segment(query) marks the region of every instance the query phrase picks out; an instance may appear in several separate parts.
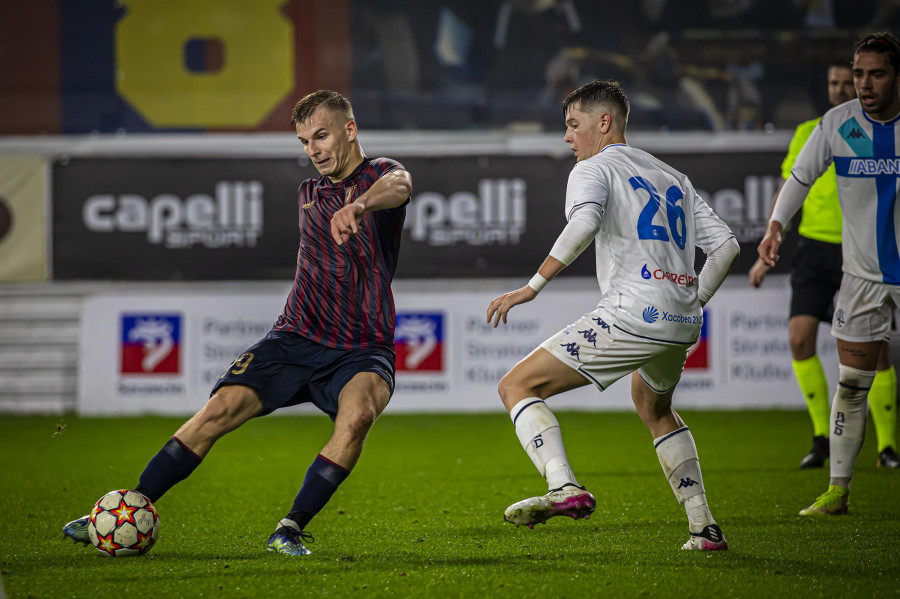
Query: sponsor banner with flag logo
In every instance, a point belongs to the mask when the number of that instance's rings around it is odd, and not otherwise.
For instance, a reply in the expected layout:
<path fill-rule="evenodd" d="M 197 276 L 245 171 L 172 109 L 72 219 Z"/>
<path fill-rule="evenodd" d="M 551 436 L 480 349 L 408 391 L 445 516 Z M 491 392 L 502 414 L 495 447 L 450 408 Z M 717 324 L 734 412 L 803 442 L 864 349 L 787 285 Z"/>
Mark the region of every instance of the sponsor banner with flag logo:
<path fill-rule="evenodd" d="M 192 414 L 204 404 L 212 387 L 231 362 L 267 333 L 283 307 L 288 286 L 270 285 L 258 292 L 115 294 L 93 296 L 84 301 L 79 366 L 79 412 L 87 414 Z M 496 388 L 503 375 L 547 338 L 596 306 L 598 291 L 589 279 L 553 283 L 533 301 L 513 308 L 506 323 L 495 328 L 484 320 L 489 301 L 509 289 L 473 282 L 463 292 L 433 284 L 434 290 L 422 291 L 420 285 L 396 283 L 396 387 L 388 411 L 503 411 Z M 675 392 L 675 406 L 702 408 L 802 408 L 805 404 L 794 379 L 787 333 L 789 291 L 786 278 L 775 276 L 761 290 L 726 282 L 706 308 L 699 340 L 689 350 L 683 376 Z M 633 410 L 628 376 L 601 393 L 592 384 L 553 398 L 554 408 L 593 410 Z M 835 342 L 822 324 L 817 350 L 831 382 L 838 380 Z M 311 406 L 287 409 L 289 412 L 315 412 Z M 672 326 L 659 317 L 654 326 Z"/>

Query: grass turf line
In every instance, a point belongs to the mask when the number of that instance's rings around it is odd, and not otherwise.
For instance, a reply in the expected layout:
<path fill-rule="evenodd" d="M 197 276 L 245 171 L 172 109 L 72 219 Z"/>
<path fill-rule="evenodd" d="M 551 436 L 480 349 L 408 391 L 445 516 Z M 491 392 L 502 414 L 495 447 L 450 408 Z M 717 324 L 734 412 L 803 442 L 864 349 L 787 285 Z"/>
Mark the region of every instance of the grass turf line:
<path fill-rule="evenodd" d="M 802 519 L 796 514 L 827 487 L 827 470 L 800 471 L 798 465 L 810 442 L 808 416 L 800 412 L 682 412 L 697 441 L 703 474 L 713 512 L 730 542 L 730 551 L 720 554 L 681 552 L 687 536 L 686 518 L 664 479 L 648 434 L 634 413 L 558 413 L 574 472 L 599 501 L 594 517 L 582 522 L 559 517 L 531 530 L 502 522 L 503 509 L 517 500 L 545 492 L 545 485 L 520 447 L 506 414 L 460 415 L 384 415 L 374 427 L 359 465 L 308 529 L 316 536 L 312 556 L 293 559 L 264 553 L 266 539 L 290 505 L 311 460 L 330 435 L 331 426 L 326 417 L 268 417 L 252 421 L 220 441 L 197 471 L 158 502 L 161 521 L 160 541 L 146 557 L 112 559 L 61 539 L 61 525 L 85 513 L 108 490 L 134 486 L 142 468 L 182 421 L 163 418 L 107 419 L 2 416 L 0 427 L 0 575 L 9 598 L 137 594 L 150 597 L 250 597 L 279 594 L 311 596 L 512 597 L 573 594 L 628 596 L 898 596 L 900 472 L 877 469 L 873 428 L 857 462 L 849 516 L 820 520 Z"/>

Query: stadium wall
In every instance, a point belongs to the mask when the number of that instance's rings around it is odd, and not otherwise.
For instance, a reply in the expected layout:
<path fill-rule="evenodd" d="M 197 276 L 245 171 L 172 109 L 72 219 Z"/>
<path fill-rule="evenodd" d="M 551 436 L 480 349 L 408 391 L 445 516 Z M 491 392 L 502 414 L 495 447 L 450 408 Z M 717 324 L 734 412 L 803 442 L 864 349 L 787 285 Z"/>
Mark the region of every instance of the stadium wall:
<path fill-rule="evenodd" d="M 293 276 L 296 241 L 296 189 L 299 181 L 316 174 L 293 135 L 253 135 L 62 137 L 53 139 L 11 138 L 0 140 L 0 155 L 41 155 L 50 167 L 50 206 L 51 276 L 57 280 L 177 280 L 284 279 Z M 562 208 L 567 177 L 573 163 L 570 151 L 559 135 L 503 133 L 372 133 L 361 135 L 362 145 L 371 156 L 388 156 L 400 160 L 414 176 L 414 194 L 408 210 L 398 278 L 449 278 L 523 276 L 543 257 L 565 222 Z M 734 272 L 747 272 L 754 259 L 755 245 L 763 233 L 772 197 L 780 181 L 780 164 L 790 134 L 770 133 L 630 135 L 630 143 L 654 153 L 687 174 L 712 207 L 733 228 L 744 250 Z M 594 268 L 590 256 L 584 256 L 563 273 L 567 276 L 592 276 Z"/>
<path fill-rule="evenodd" d="M 247 291 L 264 292 L 272 303 L 258 322 L 269 321 L 280 308 L 296 250 L 296 185 L 313 171 L 291 134 L 84 136 L 0 138 L 0 158 L 26 157 L 46 166 L 45 196 L 29 200 L 45 206 L 46 229 L 31 224 L 25 241 L 42 240 L 51 282 L 34 284 L 7 279 L 0 292 L 0 412 L 65 412 L 77 409 L 78 385 L 96 376 L 82 361 L 87 354 L 78 347 L 95 327 L 82 322 L 82 308 L 96 296 L 120 294 L 156 296 L 161 291 L 178 305 L 181 295 L 226 293 L 229 307 L 252 304 Z M 445 313 L 444 391 L 421 401 L 406 398 L 399 374 L 397 405 L 415 409 L 445 409 L 458 395 L 467 375 L 466 341 L 453 338 L 458 328 L 486 310 L 486 300 L 529 277 L 564 223 L 562 208 L 566 178 L 573 159 L 559 135 L 500 132 L 365 133 L 360 138 L 369 155 L 396 156 L 414 173 L 415 185 L 397 278 L 398 305 L 410 313 Z M 790 133 L 767 133 L 631 135 L 630 143 L 661 156 L 688 174 L 741 239 L 744 253 L 735 273 L 745 272 L 753 260 Z M 592 260 L 587 252 L 554 287 L 571 285 L 589 306 L 594 287 Z M 771 315 L 772 339 L 786 343 L 786 327 L 782 321 L 787 307 L 786 290 L 774 292 Z M 192 224 L 187 215 L 202 213 L 196 206 L 219 210 L 221 196 L 242 207 L 240 214 Z M 493 397 L 499 371 L 515 363 L 499 359 L 477 389 L 463 388 L 465 397 Z M 729 329 L 712 314 L 717 356 L 732 346 Z M 796 396 L 792 380 L 780 380 L 766 405 L 785 405 L 780 398 Z M 533 336 L 525 335 L 510 346 L 521 349 L 563 322 L 546 321 Z M 746 287 L 746 278 L 732 275 L 735 302 L 745 293 L 753 301 L 762 297 Z M 466 307 L 465 315 L 427 295 L 415 295 L 423 289 Z M 624 407 L 628 402 L 575 400 L 580 407 Z M 208 243 L 210 229 L 224 223 L 222 234 L 231 244 Z M 735 407 L 746 405 L 709 396 L 701 405 Z M 421 372 L 409 372 L 414 390 L 424 380 Z M 119 330 L 122 322 L 105 325 L 107 330 Z M 109 395 L 109 412 L 120 410 Z M 715 371 L 717 385 L 728 369 Z M 116 356 L 107 366 L 114 369 L 121 359 Z M 224 353 L 217 367 L 228 365 Z"/>

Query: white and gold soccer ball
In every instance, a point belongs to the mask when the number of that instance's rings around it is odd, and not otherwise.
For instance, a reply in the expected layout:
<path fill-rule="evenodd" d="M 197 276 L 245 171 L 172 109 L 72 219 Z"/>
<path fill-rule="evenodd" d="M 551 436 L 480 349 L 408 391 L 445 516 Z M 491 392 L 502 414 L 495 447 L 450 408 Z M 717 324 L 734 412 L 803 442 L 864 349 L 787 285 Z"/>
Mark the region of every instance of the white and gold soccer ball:
<path fill-rule="evenodd" d="M 88 529 L 89 536 L 94 546 L 102 553 L 113 557 L 142 555 L 150 550 L 157 540 L 159 529 L 159 518 L 155 507 L 147 497 L 137 491 L 124 489 L 109 492 L 98 500 L 90 514 Z"/>

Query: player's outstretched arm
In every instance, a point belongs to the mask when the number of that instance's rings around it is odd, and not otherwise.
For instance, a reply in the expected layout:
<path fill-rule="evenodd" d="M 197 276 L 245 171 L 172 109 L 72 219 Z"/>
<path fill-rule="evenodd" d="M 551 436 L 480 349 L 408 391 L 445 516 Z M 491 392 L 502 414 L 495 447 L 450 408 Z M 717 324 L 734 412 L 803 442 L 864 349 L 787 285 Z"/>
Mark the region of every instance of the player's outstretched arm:
<path fill-rule="evenodd" d="M 592 209 L 584 209 L 572 213 L 569 221 L 536 274 L 526 286 L 494 299 L 489 305 L 486 322 L 493 320 L 493 327 L 497 326 L 501 319 L 506 325 L 508 312 L 513 306 L 530 301 L 536 297 L 538 292 L 553 278 L 574 260 L 590 243 L 600 228 L 600 214 Z"/>
<path fill-rule="evenodd" d="M 792 174 L 783 184 L 775 200 L 766 233 L 758 247 L 758 254 L 763 263 L 770 267 L 774 267 L 779 257 L 778 251 L 782 242 L 782 235 L 786 224 L 802 206 L 810 187 L 809 184 L 802 183 Z M 801 158 L 805 155 L 801 151 Z"/>
<path fill-rule="evenodd" d="M 542 264 L 537 273 L 526 286 L 504 294 L 491 301 L 488 308 L 486 322 L 493 322 L 493 326 L 497 327 L 500 321 L 507 324 L 507 315 L 511 308 L 517 305 L 528 302 L 534 299 L 547 283 L 565 268 L 565 264 L 549 255 Z"/>
<path fill-rule="evenodd" d="M 359 224 L 364 214 L 371 212 L 393 208 L 401 205 L 410 197 L 412 189 L 412 180 L 408 170 L 396 169 L 385 174 L 372 184 L 370 188 L 355 201 L 335 212 L 330 223 L 331 234 L 337 244 L 341 245 L 347 242 L 352 235 L 356 235 L 359 230 Z"/>
<path fill-rule="evenodd" d="M 774 202 L 766 233 L 758 247 L 759 256 L 765 265 L 774 267 L 779 257 L 778 253 L 782 240 L 783 231 L 792 218 L 801 208 L 811 185 L 825 172 L 833 160 L 831 149 L 823 130 L 826 120 L 830 119 L 828 112 L 814 130 L 799 153 L 789 176 L 782 184 Z"/>

